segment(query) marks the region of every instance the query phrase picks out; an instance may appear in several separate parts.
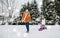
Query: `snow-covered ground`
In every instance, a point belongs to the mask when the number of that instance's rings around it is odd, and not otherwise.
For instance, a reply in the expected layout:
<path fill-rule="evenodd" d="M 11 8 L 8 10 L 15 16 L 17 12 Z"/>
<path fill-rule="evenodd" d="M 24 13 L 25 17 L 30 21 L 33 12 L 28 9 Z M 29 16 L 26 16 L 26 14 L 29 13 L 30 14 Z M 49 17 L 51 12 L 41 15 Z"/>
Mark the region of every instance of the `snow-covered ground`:
<path fill-rule="evenodd" d="M 40 26 L 38 25 L 39 26 L 35 25 L 36 26 L 30 25 L 30 32 L 28 33 L 26 33 L 26 29 L 24 25 L 21 26 L 19 25 L 16 26 L 16 25 L 11 26 L 13 25 L 6 25 L 2 26 L 4 25 L 0 26 L 0 38 L 60 38 L 60 26 L 57 25 L 53 26 L 46 26 L 47 28 L 47 30 L 39 31 L 38 30 Z"/>

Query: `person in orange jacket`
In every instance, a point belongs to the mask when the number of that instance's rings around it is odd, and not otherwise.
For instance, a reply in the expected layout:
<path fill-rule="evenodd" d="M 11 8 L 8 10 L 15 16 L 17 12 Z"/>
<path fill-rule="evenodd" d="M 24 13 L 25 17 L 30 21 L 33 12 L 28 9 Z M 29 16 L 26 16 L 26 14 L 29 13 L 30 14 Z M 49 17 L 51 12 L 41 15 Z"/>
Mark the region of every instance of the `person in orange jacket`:
<path fill-rule="evenodd" d="M 29 22 L 31 22 L 31 16 L 28 10 L 28 8 L 22 15 L 22 22 L 26 23 L 26 28 L 28 33 L 29 31 Z"/>

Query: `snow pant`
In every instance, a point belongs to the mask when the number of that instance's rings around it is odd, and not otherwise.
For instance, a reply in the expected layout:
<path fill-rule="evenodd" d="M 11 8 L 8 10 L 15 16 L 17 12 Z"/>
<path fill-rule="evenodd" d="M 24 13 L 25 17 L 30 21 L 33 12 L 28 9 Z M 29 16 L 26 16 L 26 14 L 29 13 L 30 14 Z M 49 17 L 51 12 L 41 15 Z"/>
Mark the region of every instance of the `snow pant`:
<path fill-rule="evenodd" d="M 26 23 L 26 27 L 28 33 L 29 31 L 29 23 Z"/>

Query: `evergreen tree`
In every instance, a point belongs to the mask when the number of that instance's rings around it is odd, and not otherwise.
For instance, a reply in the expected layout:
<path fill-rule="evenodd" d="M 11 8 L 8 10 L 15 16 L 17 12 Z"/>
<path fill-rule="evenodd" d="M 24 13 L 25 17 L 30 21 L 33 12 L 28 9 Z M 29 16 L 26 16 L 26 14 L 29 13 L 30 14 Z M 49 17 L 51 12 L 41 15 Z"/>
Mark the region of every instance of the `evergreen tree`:
<path fill-rule="evenodd" d="M 33 0 L 35 1 L 31 3 L 31 9 L 30 14 L 31 12 L 32 19 L 34 19 L 34 20 L 39 17 L 39 13 L 37 4 L 36 0 Z"/>
<path fill-rule="evenodd" d="M 55 7 L 57 16 L 58 22 L 59 25 L 60 23 L 60 0 L 55 0 L 56 9 Z"/>
<path fill-rule="evenodd" d="M 55 24 L 56 21 L 55 16 L 56 18 L 56 14 L 55 10 L 56 12 L 55 7 L 55 2 L 50 2 L 47 8 L 48 12 L 47 10 L 48 15 L 46 16 L 48 16 L 48 20 L 51 21 L 51 24 Z"/>
<path fill-rule="evenodd" d="M 55 9 L 55 3 L 51 1 L 52 2 L 47 3 L 47 0 L 43 0 L 42 10 L 41 8 L 42 12 L 42 14 L 45 18 L 46 20 L 46 24 L 55 24 L 55 19 L 56 21 L 55 16 L 56 16 Z"/>

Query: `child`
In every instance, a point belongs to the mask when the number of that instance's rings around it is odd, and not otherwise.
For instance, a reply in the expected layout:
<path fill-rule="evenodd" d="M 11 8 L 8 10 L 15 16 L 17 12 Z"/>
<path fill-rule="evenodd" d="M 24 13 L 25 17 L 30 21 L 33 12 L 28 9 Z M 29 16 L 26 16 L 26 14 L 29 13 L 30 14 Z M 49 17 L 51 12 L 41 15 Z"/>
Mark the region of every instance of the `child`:
<path fill-rule="evenodd" d="M 45 27 L 45 18 L 42 18 L 42 23 L 39 29 L 39 31 L 41 31 L 48 28 Z"/>

